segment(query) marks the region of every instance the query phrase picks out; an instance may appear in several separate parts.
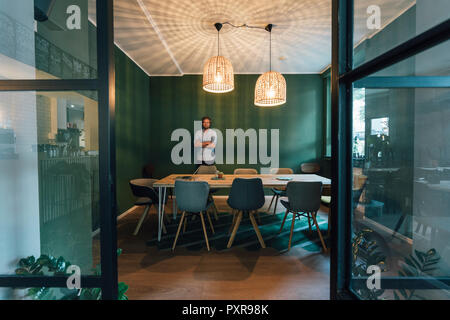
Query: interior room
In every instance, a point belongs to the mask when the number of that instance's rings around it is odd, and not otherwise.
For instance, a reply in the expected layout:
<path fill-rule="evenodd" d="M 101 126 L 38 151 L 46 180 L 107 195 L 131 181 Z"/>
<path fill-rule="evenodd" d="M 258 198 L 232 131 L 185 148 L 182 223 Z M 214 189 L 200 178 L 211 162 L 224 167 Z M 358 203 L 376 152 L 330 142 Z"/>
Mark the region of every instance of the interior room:
<path fill-rule="evenodd" d="M 363 0 L 248 0 L 107 0 L 64 0 L 0 1 L 0 214 L 0 300 L 111 299 L 150 300 L 309 300 L 350 299 L 372 300 L 449 299 L 450 246 L 449 241 L 450 133 L 449 1 L 441 0 Z M 81 277 L 81 287 L 65 281 L 72 273 Z M 381 284 L 371 275 L 381 275 Z"/>

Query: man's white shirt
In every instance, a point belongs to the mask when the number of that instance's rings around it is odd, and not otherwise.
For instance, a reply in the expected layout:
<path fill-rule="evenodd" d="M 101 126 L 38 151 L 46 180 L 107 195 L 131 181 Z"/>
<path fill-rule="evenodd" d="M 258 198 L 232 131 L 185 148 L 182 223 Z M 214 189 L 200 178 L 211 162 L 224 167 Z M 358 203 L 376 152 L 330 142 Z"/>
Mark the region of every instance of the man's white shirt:
<path fill-rule="evenodd" d="M 217 144 L 217 135 L 215 131 L 211 129 L 207 129 L 206 131 L 202 130 L 197 131 L 194 136 L 194 144 L 201 142 L 212 142 L 213 144 Z M 214 163 L 215 157 L 215 153 L 214 148 L 206 147 L 204 148 L 200 147 L 196 147 L 196 158 L 199 163 L 203 161 L 207 163 Z"/>

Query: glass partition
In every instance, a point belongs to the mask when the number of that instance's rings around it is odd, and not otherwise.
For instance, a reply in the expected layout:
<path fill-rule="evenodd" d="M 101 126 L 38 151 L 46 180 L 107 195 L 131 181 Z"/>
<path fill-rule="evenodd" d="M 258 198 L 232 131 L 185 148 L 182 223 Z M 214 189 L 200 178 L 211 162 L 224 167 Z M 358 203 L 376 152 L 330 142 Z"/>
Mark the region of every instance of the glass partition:
<path fill-rule="evenodd" d="M 448 83 L 450 72 L 450 61 L 447 53 L 450 48 L 450 40 L 439 45 L 354 83 L 353 96 L 353 204 L 353 250 L 352 271 L 353 279 L 369 275 L 367 269 L 372 265 L 379 266 L 382 279 L 411 279 L 422 278 L 424 282 L 431 281 L 437 286 L 436 290 L 420 290 L 424 283 L 415 289 L 372 290 L 358 282 L 352 281 L 352 289 L 363 299 L 450 299 L 448 281 L 442 280 L 450 278 L 450 142 L 448 138 L 450 134 L 450 87 L 445 87 L 444 82 Z"/>
<path fill-rule="evenodd" d="M 109 142 L 114 128 L 109 126 L 111 113 L 115 108 L 113 97 L 115 81 L 112 71 L 114 67 L 113 42 L 113 1 L 79 0 L 0 0 L 0 220 L 0 299 L 114 299 L 118 298 L 117 281 L 117 249 L 115 229 L 115 186 L 99 188 L 115 181 L 114 164 L 114 145 Z M 103 45 L 97 49 L 97 41 Z"/>
<path fill-rule="evenodd" d="M 354 30 L 353 43 L 354 47 L 353 52 L 353 65 L 356 67 L 384 53 L 398 45 L 426 31 L 450 18 L 450 2 L 446 0 L 364 0 L 354 0 Z"/>
<path fill-rule="evenodd" d="M 97 42 L 96 27 L 91 21 L 95 16 L 95 0 L 48 0 L 20 1 L 0 0 L 0 79 L 88 79 L 97 78 Z"/>
<path fill-rule="evenodd" d="M 40 274 L 53 275 L 54 271 L 50 270 L 52 257 L 59 263 L 73 264 L 79 267 L 82 275 L 98 274 L 99 270 L 93 270 L 94 266 L 99 263 L 99 240 L 96 231 L 99 227 L 99 179 L 98 102 L 90 97 L 96 95 L 96 91 L 85 95 L 79 92 L 4 92 L 0 93 L 0 187 L 1 200 L 0 207 L 0 274 Z M 18 298 L 16 290 L 0 289 L 3 294 L 2 298 Z M 31 261 L 40 257 L 44 265 L 42 269 L 33 269 Z"/>

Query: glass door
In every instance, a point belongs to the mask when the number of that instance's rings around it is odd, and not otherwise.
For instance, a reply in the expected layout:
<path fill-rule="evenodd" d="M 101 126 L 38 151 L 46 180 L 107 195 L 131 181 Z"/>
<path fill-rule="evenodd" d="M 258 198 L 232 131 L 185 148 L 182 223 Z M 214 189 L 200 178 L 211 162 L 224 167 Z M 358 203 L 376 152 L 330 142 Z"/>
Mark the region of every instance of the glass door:
<path fill-rule="evenodd" d="M 109 89 L 114 87 L 114 79 L 107 69 L 113 61 L 107 41 L 112 34 L 112 24 L 108 25 L 106 17 L 112 17 L 112 1 L 78 0 L 66 0 L 14 1 L 0 0 L 0 116 L 0 299 L 109 299 L 117 297 L 117 283 L 115 257 L 114 208 L 114 188 L 108 187 L 114 172 L 110 171 L 111 148 L 110 111 L 115 108 L 109 99 Z"/>
<path fill-rule="evenodd" d="M 359 299 L 387 299 L 402 300 L 450 298 L 450 145 L 447 138 L 450 133 L 450 61 L 447 55 L 450 49 L 449 32 L 450 2 L 444 1 L 406 1 L 386 1 L 375 4 L 372 0 L 334 1 L 336 14 L 344 18 L 343 29 L 349 31 L 346 35 L 340 34 L 339 58 L 341 65 L 334 89 L 339 91 L 339 104 L 333 106 L 345 114 L 335 122 L 336 128 L 346 124 L 347 129 L 339 133 L 343 139 L 335 144 L 338 154 L 335 164 L 345 172 L 337 180 L 346 187 L 336 196 L 340 201 L 337 220 L 348 224 L 336 238 L 341 247 L 337 251 L 345 266 L 339 275 L 342 289 L 348 289 L 353 296 Z M 350 246 L 340 242 L 344 238 L 349 240 Z"/>

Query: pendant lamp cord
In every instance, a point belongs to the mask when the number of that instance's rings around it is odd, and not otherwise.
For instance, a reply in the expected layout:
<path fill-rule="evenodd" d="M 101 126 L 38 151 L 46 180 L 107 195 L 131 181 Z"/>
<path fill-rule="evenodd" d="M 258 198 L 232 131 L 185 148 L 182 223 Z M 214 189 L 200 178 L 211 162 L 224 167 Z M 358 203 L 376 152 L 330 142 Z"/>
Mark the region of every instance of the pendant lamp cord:
<path fill-rule="evenodd" d="M 269 34 L 270 32 L 270 66 L 269 70 L 272 71 L 272 39 L 271 35 L 272 37 L 272 33 L 270 30 Z"/>
<path fill-rule="evenodd" d="M 220 45 L 219 43 L 220 39 L 219 41 L 220 37 L 220 31 L 218 31 L 218 40 L 217 44 L 218 52 L 218 56 L 220 56 Z"/>

